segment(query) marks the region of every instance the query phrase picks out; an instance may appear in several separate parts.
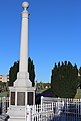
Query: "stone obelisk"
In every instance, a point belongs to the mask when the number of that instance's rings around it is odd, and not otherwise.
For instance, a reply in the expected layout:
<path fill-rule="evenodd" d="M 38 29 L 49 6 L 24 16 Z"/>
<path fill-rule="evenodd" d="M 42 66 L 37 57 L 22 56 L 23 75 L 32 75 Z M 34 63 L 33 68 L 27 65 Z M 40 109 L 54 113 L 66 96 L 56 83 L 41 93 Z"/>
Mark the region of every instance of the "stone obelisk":
<path fill-rule="evenodd" d="M 32 85 L 31 81 L 29 80 L 28 65 L 28 23 L 29 11 L 28 13 L 27 9 L 29 6 L 28 2 L 23 2 L 22 6 L 24 9 L 22 13 L 22 19 L 21 32 L 21 36 L 20 51 L 20 60 L 19 69 L 19 73 L 17 75 L 17 79 L 14 84 L 14 86 L 20 86 L 27 87 L 31 87 Z"/>
<path fill-rule="evenodd" d="M 10 93 L 10 102 L 9 107 L 8 114 L 10 117 L 9 121 L 25 121 L 25 112 L 26 114 L 25 109 L 26 105 L 31 105 L 35 104 L 35 87 L 32 87 L 32 83 L 29 79 L 28 66 L 28 23 L 29 11 L 28 13 L 27 9 L 29 6 L 28 2 L 24 2 L 23 1 L 22 6 L 24 9 L 22 13 L 21 12 L 22 16 L 21 32 L 20 47 L 20 56 L 19 71 L 17 75 L 17 78 L 15 82 L 14 81 L 14 85 L 13 87 L 9 87 Z"/>

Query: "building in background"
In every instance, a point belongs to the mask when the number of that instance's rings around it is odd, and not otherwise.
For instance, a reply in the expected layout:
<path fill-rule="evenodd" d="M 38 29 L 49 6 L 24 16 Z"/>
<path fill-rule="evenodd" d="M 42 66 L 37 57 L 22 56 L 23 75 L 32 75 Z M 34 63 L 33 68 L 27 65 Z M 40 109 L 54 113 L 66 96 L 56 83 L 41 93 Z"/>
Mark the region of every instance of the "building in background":
<path fill-rule="evenodd" d="M 9 75 L 7 75 L 3 74 L 5 75 L 0 75 L 0 93 L 3 92 L 9 91 L 8 90 L 8 85 L 9 79 Z"/>
<path fill-rule="evenodd" d="M 0 82 L 5 82 L 5 83 L 9 81 L 9 75 L 0 75 Z"/>

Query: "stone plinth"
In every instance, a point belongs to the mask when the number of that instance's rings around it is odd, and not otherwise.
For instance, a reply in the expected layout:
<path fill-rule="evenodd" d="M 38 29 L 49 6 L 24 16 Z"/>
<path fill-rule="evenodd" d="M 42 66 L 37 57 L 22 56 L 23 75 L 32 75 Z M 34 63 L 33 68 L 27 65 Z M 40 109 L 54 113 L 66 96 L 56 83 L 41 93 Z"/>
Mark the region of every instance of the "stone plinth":
<path fill-rule="evenodd" d="M 17 79 L 14 83 L 14 87 L 32 87 L 32 83 L 29 79 L 29 73 L 27 72 L 18 72 L 17 77 Z"/>
<path fill-rule="evenodd" d="M 25 121 L 26 115 L 26 108 L 25 110 L 26 106 L 25 108 L 26 105 L 31 105 L 35 104 L 35 89 L 36 91 L 35 87 L 30 88 L 32 87 L 27 88 L 23 87 L 25 88 L 21 87 L 23 88 L 15 87 L 11 87 L 9 88 L 10 92 L 10 101 L 9 108 L 7 113 L 10 117 L 9 121 Z"/>

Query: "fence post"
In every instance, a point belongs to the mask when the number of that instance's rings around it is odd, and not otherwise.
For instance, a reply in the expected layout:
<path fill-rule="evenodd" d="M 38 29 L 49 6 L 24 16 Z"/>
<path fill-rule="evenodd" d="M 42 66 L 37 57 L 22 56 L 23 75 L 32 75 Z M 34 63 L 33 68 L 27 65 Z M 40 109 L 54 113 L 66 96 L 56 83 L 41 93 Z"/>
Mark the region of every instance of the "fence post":
<path fill-rule="evenodd" d="M 43 96 L 41 96 L 41 112 L 43 108 Z"/>
<path fill-rule="evenodd" d="M 26 120 L 24 121 L 32 121 L 32 113 L 31 108 L 28 104 L 26 107 L 25 118 Z"/>
<path fill-rule="evenodd" d="M 52 103 L 52 112 L 53 110 L 53 101 Z"/>
<path fill-rule="evenodd" d="M 80 115 L 81 113 L 81 97 L 80 100 L 79 104 L 80 102 Z"/>
<path fill-rule="evenodd" d="M 59 96 L 58 99 L 57 104 L 58 116 L 60 114 L 60 110 L 61 104 Z"/>
<path fill-rule="evenodd" d="M 0 97 L 0 116 L 2 112 L 2 97 Z"/>
<path fill-rule="evenodd" d="M 3 97 L 2 100 L 2 113 L 6 113 L 6 97 Z"/>

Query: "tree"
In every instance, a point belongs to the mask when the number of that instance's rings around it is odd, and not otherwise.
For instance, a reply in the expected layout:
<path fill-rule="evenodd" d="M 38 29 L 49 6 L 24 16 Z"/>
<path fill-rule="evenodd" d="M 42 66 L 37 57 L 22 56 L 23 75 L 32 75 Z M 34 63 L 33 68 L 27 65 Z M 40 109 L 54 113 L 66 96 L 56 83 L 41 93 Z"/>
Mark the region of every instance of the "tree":
<path fill-rule="evenodd" d="M 13 86 L 13 82 L 17 79 L 17 74 L 19 71 L 19 61 L 14 62 L 14 65 L 10 68 L 9 73 L 9 86 Z M 35 84 L 34 82 L 35 78 L 35 71 L 34 67 L 33 60 L 31 60 L 30 56 L 28 59 L 28 65 L 29 79 L 31 80 L 32 84 L 33 87 Z"/>
<path fill-rule="evenodd" d="M 13 82 L 17 79 L 17 72 L 19 72 L 19 61 L 14 62 L 14 65 L 10 68 L 9 73 L 9 86 L 13 86 Z"/>
<path fill-rule="evenodd" d="M 57 97 L 68 98 L 66 97 L 70 98 L 75 96 L 77 88 L 78 82 L 78 71 L 77 66 L 75 63 L 74 67 L 69 60 L 68 63 L 66 60 L 64 63 L 63 61 L 61 65 L 60 61 L 56 66 L 56 62 L 55 65 L 55 66 L 52 71 L 51 82 L 51 87 L 54 94 L 55 95 L 59 96 Z"/>
<path fill-rule="evenodd" d="M 80 77 L 81 75 L 81 68 L 80 66 L 79 71 Z"/>
<path fill-rule="evenodd" d="M 35 84 L 34 79 L 35 81 L 35 70 L 33 62 L 33 59 L 32 61 L 30 57 L 29 56 L 28 62 L 28 66 L 29 78 L 31 80 L 32 84 L 33 87 Z"/>
<path fill-rule="evenodd" d="M 79 73 L 78 80 L 79 78 L 78 88 L 79 86 L 81 90 L 81 66 L 79 69 Z"/>

